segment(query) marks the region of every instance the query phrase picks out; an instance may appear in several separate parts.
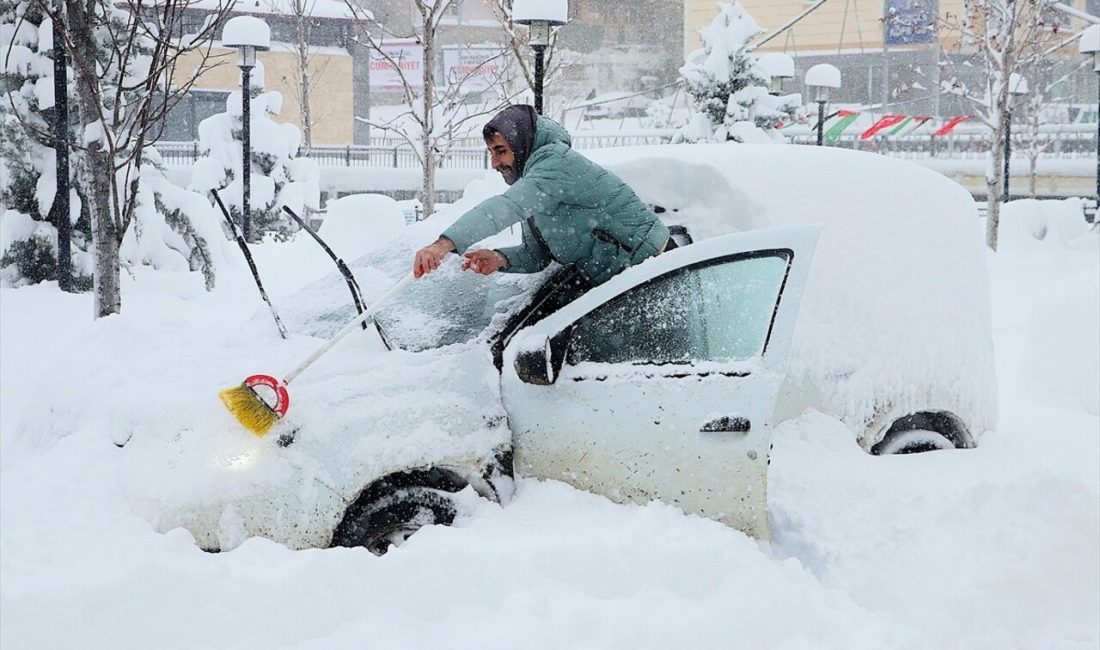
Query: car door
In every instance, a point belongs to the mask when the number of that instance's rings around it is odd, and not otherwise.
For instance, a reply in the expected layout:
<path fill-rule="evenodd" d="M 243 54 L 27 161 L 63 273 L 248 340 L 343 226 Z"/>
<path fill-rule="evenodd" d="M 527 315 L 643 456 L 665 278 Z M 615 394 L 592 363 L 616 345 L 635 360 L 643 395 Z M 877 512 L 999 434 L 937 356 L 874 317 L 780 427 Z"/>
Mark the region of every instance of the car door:
<path fill-rule="evenodd" d="M 757 538 L 769 538 L 766 489 L 772 415 L 819 227 L 803 227 L 723 236 L 677 249 L 628 270 L 515 337 L 505 351 L 502 373 L 502 397 L 513 434 L 516 469 L 523 476 L 560 480 L 619 502 L 643 503 L 656 499 L 679 506 L 683 511 L 717 519 Z"/>

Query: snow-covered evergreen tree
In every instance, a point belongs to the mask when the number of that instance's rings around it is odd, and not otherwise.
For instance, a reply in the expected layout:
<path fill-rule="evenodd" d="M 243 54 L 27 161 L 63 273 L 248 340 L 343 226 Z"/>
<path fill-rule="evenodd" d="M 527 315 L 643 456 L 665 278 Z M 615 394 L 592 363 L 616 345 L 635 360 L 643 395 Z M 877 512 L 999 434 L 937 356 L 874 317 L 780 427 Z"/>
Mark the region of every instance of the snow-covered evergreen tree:
<path fill-rule="evenodd" d="M 263 92 L 264 78 L 262 63 L 258 62 L 250 77 L 250 146 L 251 150 L 250 211 L 252 233 L 258 238 L 269 232 L 281 238 L 296 230 L 296 226 L 281 210 L 281 205 L 287 205 L 301 215 L 304 208 L 319 210 L 318 170 L 314 162 L 307 158 L 296 158 L 301 141 L 301 132 L 294 124 L 276 122 L 271 118 L 281 113 L 282 95 L 278 92 Z M 234 92 L 227 98 L 226 112 L 214 115 L 202 121 L 199 126 L 200 147 L 203 154 L 194 167 L 190 189 L 205 193 L 216 188 L 236 222 L 241 223 L 243 206 L 242 159 L 243 122 L 241 92 Z"/>
<path fill-rule="evenodd" d="M 69 70 L 71 142 L 85 148 L 73 150 L 70 206 L 74 224 L 71 253 L 76 287 L 92 289 L 96 266 L 103 262 L 117 281 L 118 265 L 146 265 L 161 269 L 188 269 L 203 273 L 207 288 L 212 287 L 225 240 L 218 219 L 202 196 L 171 185 L 158 167 L 160 158 L 149 142 L 157 137 L 156 119 L 166 95 L 154 92 L 175 85 L 166 69 L 175 54 L 201 40 L 193 35 L 188 43 L 174 42 L 171 36 L 186 4 L 174 5 L 160 15 L 163 37 L 156 26 L 141 23 L 144 18 L 106 3 L 81 4 L 79 16 L 67 5 L 70 61 L 94 62 L 95 77 L 79 75 L 80 64 Z M 3 70 L 4 94 L 0 99 L 0 193 L 4 215 L 0 227 L 0 280 L 11 286 L 56 278 L 56 228 L 47 220 L 56 189 L 55 158 L 52 139 L 53 97 L 52 23 L 37 0 L 0 0 L 0 52 L 9 63 Z M 94 211 L 112 232 L 92 244 L 92 218 L 77 216 Z M 117 290 L 101 311 L 97 315 L 117 311 Z M 100 98 L 100 104 L 76 92 L 78 85 L 84 93 Z"/>
<path fill-rule="evenodd" d="M 731 4 L 721 4 L 719 13 L 712 23 L 700 32 L 704 48 L 692 53 L 680 71 L 698 112 L 678 134 L 677 139 L 688 141 L 784 141 L 775 130 L 776 123 L 793 120 L 800 108 L 802 98 L 797 94 L 777 97 L 768 94 L 769 77 L 758 65 L 749 47 L 750 40 L 763 31 L 738 1 Z"/>
<path fill-rule="evenodd" d="M 0 87 L 5 91 L 0 100 L 0 265 L 0 281 L 10 286 L 57 279 L 57 229 L 50 216 L 56 189 L 56 159 L 53 146 L 54 92 L 53 30 L 51 21 L 33 0 L 0 0 L 0 60 L 7 63 L 0 71 Z M 75 188 L 70 190 L 71 256 L 74 289 L 85 290 L 91 289 L 92 257 L 89 251 L 90 231 L 88 219 L 80 219 L 80 201 Z"/>

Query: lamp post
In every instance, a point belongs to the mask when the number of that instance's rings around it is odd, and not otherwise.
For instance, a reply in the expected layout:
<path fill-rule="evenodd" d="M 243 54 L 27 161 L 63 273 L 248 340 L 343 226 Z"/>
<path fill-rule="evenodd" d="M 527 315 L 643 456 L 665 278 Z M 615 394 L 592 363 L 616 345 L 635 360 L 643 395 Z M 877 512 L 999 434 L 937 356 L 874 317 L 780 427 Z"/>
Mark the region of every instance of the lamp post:
<path fill-rule="evenodd" d="M 1094 215 L 1093 223 L 1100 221 L 1097 216 L 1100 212 L 1100 25 L 1094 24 L 1084 31 L 1079 42 L 1079 49 L 1080 53 L 1093 56 L 1093 68 L 1097 75 L 1098 85 L 1097 140 L 1097 211 Z"/>
<path fill-rule="evenodd" d="M 770 79 L 769 88 L 769 93 L 774 96 L 782 95 L 784 80 L 793 78 L 795 65 L 793 57 L 780 53 L 767 53 L 760 56 L 757 61 L 758 65 L 768 74 Z"/>
<path fill-rule="evenodd" d="M 823 145 L 823 131 L 825 116 L 825 105 L 828 101 L 831 89 L 838 89 L 841 84 L 841 74 L 838 68 L 830 64 L 818 64 L 813 66 L 807 71 L 804 81 L 807 88 L 813 91 L 814 100 L 818 103 L 819 120 L 817 127 L 817 146 Z"/>
<path fill-rule="evenodd" d="M 65 47 L 65 25 L 61 22 L 65 4 L 60 0 L 55 3 L 56 16 L 53 21 L 54 89 L 54 138 L 56 185 L 56 193 L 53 207 L 57 232 L 57 276 L 59 289 L 64 292 L 72 292 L 71 249 L 71 228 L 69 194 L 69 132 L 67 66 Z"/>
<path fill-rule="evenodd" d="M 270 29 L 262 19 L 251 16 L 237 16 L 227 21 L 222 34 L 222 42 L 224 46 L 237 48 L 239 53 L 238 65 L 242 73 L 242 228 L 246 242 L 251 240 L 250 205 L 251 148 L 250 143 L 250 80 L 251 70 L 256 64 L 256 52 L 270 49 Z"/>
<path fill-rule="evenodd" d="M 1027 94 L 1029 89 L 1027 79 L 1013 72 L 1009 79 L 1009 89 L 1008 104 L 1006 108 L 1005 139 L 1004 148 L 1005 154 L 1002 202 L 1007 203 L 1009 199 L 1010 175 L 1010 166 L 1012 150 L 1011 145 L 1012 108 L 1015 96 Z"/>
<path fill-rule="evenodd" d="M 515 0 L 512 13 L 513 22 L 529 26 L 530 32 L 530 45 L 535 55 L 534 88 L 534 105 L 537 113 L 543 114 L 543 96 L 544 52 L 549 43 L 551 27 L 563 25 L 568 21 L 568 0 Z"/>

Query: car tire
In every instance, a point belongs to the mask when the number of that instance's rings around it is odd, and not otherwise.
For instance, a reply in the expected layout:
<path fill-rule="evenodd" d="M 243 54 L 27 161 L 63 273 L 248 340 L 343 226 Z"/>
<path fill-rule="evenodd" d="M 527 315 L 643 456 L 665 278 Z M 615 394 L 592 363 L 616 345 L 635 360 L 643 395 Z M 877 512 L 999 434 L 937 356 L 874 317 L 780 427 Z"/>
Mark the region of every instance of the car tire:
<path fill-rule="evenodd" d="M 909 429 L 890 433 L 881 441 L 873 447 L 872 453 L 876 455 L 892 455 L 918 453 L 939 450 L 956 448 L 955 444 L 943 434 L 935 431 L 920 429 Z"/>
<path fill-rule="evenodd" d="M 422 527 L 435 524 L 450 525 L 455 520 L 456 509 L 453 501 L 438 490 L 417 486 L 411 486 L 396 490 L 368 504 L 352 516 L 344 520 L 334 533 L 332 546 L 364 547 L 376 555 L 382 555 L 392 547 L 401 545 L 407 538 Z"/>
<path fill-rule="evenodd" d="M 874 455 L 888 455 L 907 454 L 949 449 L 967 449 L 974 448 L 976 444 L 965 423 L 957 416 L 948 411 L 918 411 L 894 420 L 882 439 L 871 447 L 870 453 Z"/>

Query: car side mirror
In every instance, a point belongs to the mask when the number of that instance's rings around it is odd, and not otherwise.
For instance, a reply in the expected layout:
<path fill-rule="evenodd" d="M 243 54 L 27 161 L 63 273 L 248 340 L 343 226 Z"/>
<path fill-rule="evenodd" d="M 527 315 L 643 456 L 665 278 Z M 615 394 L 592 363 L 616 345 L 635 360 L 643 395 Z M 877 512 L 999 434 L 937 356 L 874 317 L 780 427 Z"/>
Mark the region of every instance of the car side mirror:
<path fill-rule="evenodd" d="M 515 358 L 514 367 L 517 375 L 523 382 L 536 385 L 550 385 L 554 383 L 559 375 L 564 362 L 566 344 L 568 340 L 569 331 L 565 330 L 552 337 L 547 337 L 540 349 L 520 351 Z"/>

